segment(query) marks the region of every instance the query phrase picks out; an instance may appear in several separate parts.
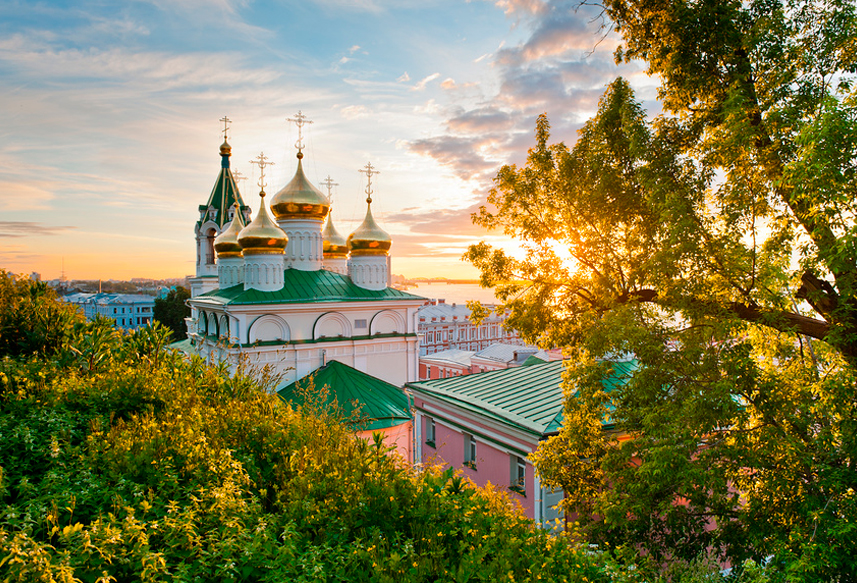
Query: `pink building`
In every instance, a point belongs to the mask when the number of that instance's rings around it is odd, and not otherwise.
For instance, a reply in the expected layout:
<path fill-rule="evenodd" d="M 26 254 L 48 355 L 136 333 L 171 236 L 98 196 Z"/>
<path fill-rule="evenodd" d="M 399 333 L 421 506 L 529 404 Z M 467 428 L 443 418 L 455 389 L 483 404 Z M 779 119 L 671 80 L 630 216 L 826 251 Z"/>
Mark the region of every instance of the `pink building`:
<path fill-rule="evenodd" d="M 541 440 L 558 431 L 562 423 L 563 403 L 562 379 L 563 365 L 562 360 L 471 375 L 409 383 L 407 387 L 413 396 L 414 416 L 414 459 L 424 464 L 436 463 L 460 469 L 482 487 L 488 483 L 507 488 L 521 505 L 526 515 L 543 524 L 560 517 L 553 507 L 562 497 L 562 492 L 552 492 L 542 487 L 527 456 L 535 450 Z"/>

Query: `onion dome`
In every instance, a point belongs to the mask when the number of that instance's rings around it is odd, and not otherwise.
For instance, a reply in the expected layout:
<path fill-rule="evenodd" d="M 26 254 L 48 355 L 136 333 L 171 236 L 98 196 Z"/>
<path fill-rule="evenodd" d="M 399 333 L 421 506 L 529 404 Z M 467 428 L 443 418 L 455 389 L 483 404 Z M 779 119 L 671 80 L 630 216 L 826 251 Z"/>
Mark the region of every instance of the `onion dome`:
<path fill-rule="evenodd" d="M 225 138 L 223 144 L 221 144 L 220 148 L 220 152 L 221 156 L 231 156 L 231 152 L 232 150 L 226 139 Z"/>
<path fill-rule="evenodd" d="M 277 220 L 292 219 L 308 219 L 323 220 L 329 211 L 330 205 L 329 199 L 307 179 L 302 168 L 302 152 L 298 152 L 298 165 L 294 178 L 272 198 L 271 208 Z"/>
<path fill-rule="evenodd" d="M 371 211 L 371 199 L 367 199 L 367 212 L 363 222 L 348 238 L 348 243 L 352 256 L 357 255 L 388 255 L 392 241 L 390 235 L 380 228 L 375 221 Z"/>
<path fill-rule="evenodd" d="M 233 218 L 229 225 L 214 241 L 214 248 L 217 253 L 217 258 L 234 257 L 238 257 L 242 255 L 242 248 L 238 241 L 239 234 L 245 227 L 238 203 L 233 204 L 234 213 Z"/>
<path fill-rule="evenodd" d="M 259 212 L 253 221 L 241 230 L 238 236 L 238 242 L 245 255 L 274 254 L 282 254 L 288 242 L 288 235 L 272 220 L 267 211 L 265 201 L 265 193 L 263 189 L 260 193 L 261 200 Z"/>
<path fill-rule="evenodd" d="M 322 233 L 323 241 L 323 258 L 346 258 L 348 251 L 348 241 L 337 231 L 332 222 L 332 213 L 328 215 L 327 223 Z"/>

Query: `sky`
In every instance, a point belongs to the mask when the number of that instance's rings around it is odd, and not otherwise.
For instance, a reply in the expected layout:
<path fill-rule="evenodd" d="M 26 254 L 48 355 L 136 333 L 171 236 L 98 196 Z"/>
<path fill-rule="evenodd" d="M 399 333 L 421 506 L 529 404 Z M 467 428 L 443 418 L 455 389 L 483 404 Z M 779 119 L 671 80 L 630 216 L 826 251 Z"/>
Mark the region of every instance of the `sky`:
<path fill-rule="evenodd" d="M 552 141 L 574 142 L 577 130 L 591 117 L 606 86 L 619 75 L 629 78 L 643 104 L 654 103 L 656 85 L 637 63 L 615 65 L 616 36 L 605 32 L 597 10 L 564 0 L 159 0 L 43 2 L 0 0 L 0 251 L 0 267 L 15 273 L 39 272 L 45 278 L 93 279 L 170 278 L 193 274 L 196 261 L 193 230 L 200 205 L 206 203 L 220 168 L 221 117 L 230 117 L 231 167 L 248 177 L 238 183 L 245 202 L 258 211 L 258 170 L 248 162 L 263 152 L 276 164 L 266 169 L 267 192 L 274 193 L 290 181 L 296 167 L 297 127 L 285 121 L 300 111 L 314 123 L 303 126 L 305 174 L 317 186 L 329 175 L 333 180 L 333 217 L 338 230 L 347 237 L 365 216 L 365 177 L 358 171 L 369 162 L 381 173 L 373 177 L 373 215 L 392 236 L 393 271 L 408 276 L 467 278 L 478 275 L 461 257 L 468 245 L 482 240 L 503 246 L 509 242 L 472 224 L 470 217 L 485 201 L 497 172 L 503 164 L 521 164 L 534 143 L 535 119 L 544 111 L 552 123 Z"/>

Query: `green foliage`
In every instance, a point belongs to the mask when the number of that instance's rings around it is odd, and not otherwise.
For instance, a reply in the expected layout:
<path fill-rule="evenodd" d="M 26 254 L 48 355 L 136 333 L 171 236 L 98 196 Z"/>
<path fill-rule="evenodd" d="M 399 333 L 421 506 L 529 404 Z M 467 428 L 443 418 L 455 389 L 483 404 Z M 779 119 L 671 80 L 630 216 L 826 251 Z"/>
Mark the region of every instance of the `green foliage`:
<path fill-rule="evenodd" d="M 186 302 L 190 297 L 190 292 L 185 288 L 178 285 L 175 289 L 171 289 L 164 298 L 156 298 L 154 306 L 153 319 L 159 322 L 171 330 L 173 339 L 180 340 L 187 338 L 187 332 L 184 319 L 191 316 L 191 310 L 189 306 Z"/>
<path fill-rule="evenodd" d="M 550 143 L 547 116 L 537 119 L 535 144 L 522 168 L 508 166 L 499 170 L 489 201 L 496 210 L 481 209 L 473 221 L 517 238 L 529 253 L 520 261 L 484 244 L 473 245 L 466 255 L 481 271 L 483 285 L 497 285 L 511 324 L 527 339 L 548 346 L 565 346 L 574 362 L 569 370 L 565 428 L 538 453 L 536 461 L 545 483 L 565 488 L 567 510 L 578 512 L 578 535 L 593 542 L 644 550 L 656 571 L 669 562 L 689 563 L 708 550 L 737 562 L 772 557 L 770 568 L 795 581 L 845 580 L 857 571 L 855 529 L 857 378 L 857 95 L 857 19 L 853 2 L 761 2 L 697 3 L 609 0 L 604 4 L 625 42 L 617 57 L 644 60 L 660 80 L 664 113 L 649 121 L 624 80 L 612 82 L 573 148 Z M 608 392 L 600 385 L 612 362 L 633 355 L 641 365 L 627 383 Z M 615 433 L 597 429 L 605 418 L 616 424 Z"/>
<path fill-rule="evenodd" d="M 17 357 L 35 354 L 46 355 L 54 353 L 69 337 L 75 324 L 82 322 L 85 318 L 72 306 L 57 302 L 55 292 L 44 283 L 17 277 L 0 268 L 0 357 L 6 356 Z"/>
<path fill-rule="evenodd" d="M 0 573 L 6 582 L 209 581 L 600 581 L 621 580 L 621 570 L 601 555 L 544 532 L 525 519 L 505 494 L 477 488 L 463 477 L 434 468 L 418 473 L 393 456 L 378 437 L 372 443 L 354 437 L 342 420 L 319 407 L 296 412 L 269 393 L 246 371 L 233 372 L 165 349 L 170 333 L 158 325 L 121 336 L 98 321 L 73 327 L 52 354 L 0 359 Z"/>

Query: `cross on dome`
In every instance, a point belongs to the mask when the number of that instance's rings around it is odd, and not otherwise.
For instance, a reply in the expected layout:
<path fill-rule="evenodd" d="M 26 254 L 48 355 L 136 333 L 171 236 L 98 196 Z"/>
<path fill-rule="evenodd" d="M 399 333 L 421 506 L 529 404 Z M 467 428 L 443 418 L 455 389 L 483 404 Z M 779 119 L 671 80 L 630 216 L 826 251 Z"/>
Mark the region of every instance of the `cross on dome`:
<path fill-rule="evenodd" d="M 262 151 L 259 156 L 255 159 L 250 161 L 251 165 L 252 164 L 258 165 L 260 169 L 260 177 L 257 184 L 261 187 L 260 196 L 264 197 L 265 195 L 264 187 L 266 186 L 264 179 L 265 178 L 264 171 L 265 166 L 274 165 L 276 163 L 266 161 L 269 159 Z"/>
<path fill-rule="evenodd" d="M 310 124 L 314 122 L 309 119 L 299 110 L 294 118 L 287 118 L 285 121 L 295 123 L 298 129 L 298 138 L 294 145 L 298 150 L 298 154 L 297 156 L 299 159 L 303 157 L 302 150 L 304 148 L 302 134 L 302 126 Z"/>
<path fill-rule="evenodd" d="M 224 126 L 223 130 L 220 131 L 222 132 L 224 136 L 224 140 L 228 140 L 228 135 L 227 135 L 229 127 L 229 125 L 232 121 L 226 116 L 222 117 L 219 121 L 223 122 Z"/>
<path fill-rule="evenodd" d="M 332 200 L 332 195 L 331 191 L 333 186 L 337 186 L 340 184 L 333 182 L 332 178 L 328 175 L 326 179 L 320 181 L 320 184 L 326 186 L 328 193 L 328 198 Z"/>
<path fill-rule="evenodd" d="M 367 165 L 358 171 L 367 175 L 367 185 L 364 192 L 368 195 L 366 201 L 371 204 L 372 201 L 371 196 L 372 192 L 371 183 L 371 177 L 374 175 L 380 174 L 380 171 L 374 169 L 370 162 L 367 162 Z"/>

